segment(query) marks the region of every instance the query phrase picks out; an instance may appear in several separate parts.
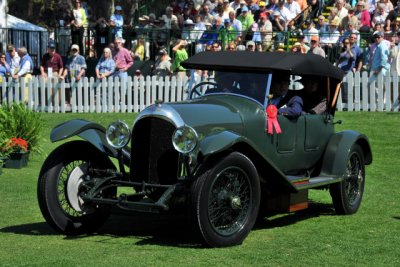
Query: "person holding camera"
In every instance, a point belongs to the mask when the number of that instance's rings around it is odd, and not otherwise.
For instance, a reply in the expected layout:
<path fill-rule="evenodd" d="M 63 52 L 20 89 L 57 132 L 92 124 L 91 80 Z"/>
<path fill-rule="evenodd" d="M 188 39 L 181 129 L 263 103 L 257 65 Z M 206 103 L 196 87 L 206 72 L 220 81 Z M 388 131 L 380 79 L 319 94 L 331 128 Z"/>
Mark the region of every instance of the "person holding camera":
<path fill-rule="evenodd" d="M 173 69 L 177 76 L 181 78 L 182 80 L 185 76 L 186 74 L 186 70 L 182 65 L 181 67 L 181 63 L 187 59 L 188 59 L 188 54 L 186 50 L 187 42 L 188 41 L 182 40 L 178 40 L 172 50 L 175 54 L 173 64 Z"/>
<path fill-rule="evenodd" d="M 352 70 L 354 58 L 354 55 L 352 51 L 351 52 L 351 47 L 350 42 L 348 37 L 347 37 L 342 40 L 342 42 L 339 57 L 337 61 L 337 67 L 341 68 L 345 73 L 347 73 Z"/>

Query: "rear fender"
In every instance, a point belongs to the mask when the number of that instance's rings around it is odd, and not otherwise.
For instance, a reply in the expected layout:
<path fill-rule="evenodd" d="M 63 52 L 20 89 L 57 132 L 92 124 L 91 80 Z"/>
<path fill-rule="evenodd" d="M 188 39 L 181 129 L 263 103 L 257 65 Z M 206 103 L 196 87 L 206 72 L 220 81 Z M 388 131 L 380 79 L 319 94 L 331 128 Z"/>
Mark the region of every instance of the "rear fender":
<path fill-rule="evenodd" d="M 370 165 L 372 162 L 372 153 L 370 145 L 367 136 L 352 130 L 348 130 L 341 132 L 337 133 L 332 136 L 328 144 L 324 154 L 321 172 L 321 176 L 325 176 L 342 177 L 346 170 L 347 166 L 348 154 L 353 144 L 359 144 L 364 154 L 365 164 Z"/>
<path fill-rule="evenodd" d="M 57 126 L 51 131 L 50 138 L 52 142 L 57 142 L 69 138 L 73 136 L 78 136 L 87 141 L 96 147 L 97 149 L 111 157 L 117 158 L 118 154 L 117 150 L 109 145 L 106 139 L 105 135 L 106 129 L 102 126 L 96 123 L 84 120 L 79 119 L 75 119 L 63 123 Z M 129 156 L 129 152 L 125 150 L 123 153 L 124 157 L 124 163 L 126 157 Z"/>
<path fill-rule="evenodd" d="M 262 153 L 256 149 L 254 147 L 247 139 L 235 133 L 226 131 L 225 131 L 205 137 L 200 144 L 200 153 L 205 159 L 208 158 L 220 157 L 226 153 L 223 152 L 233 151 L 237 151 L 247 156 L 253 163 L 262 177 L 266 177 L 272 180 L 272 183 L 280 187 L 285 191 L 294 192 L 298 191 L 280 170 L 268 159 L 262 156 Z M 209 161 L 215 162 L 213 158 Z"/>

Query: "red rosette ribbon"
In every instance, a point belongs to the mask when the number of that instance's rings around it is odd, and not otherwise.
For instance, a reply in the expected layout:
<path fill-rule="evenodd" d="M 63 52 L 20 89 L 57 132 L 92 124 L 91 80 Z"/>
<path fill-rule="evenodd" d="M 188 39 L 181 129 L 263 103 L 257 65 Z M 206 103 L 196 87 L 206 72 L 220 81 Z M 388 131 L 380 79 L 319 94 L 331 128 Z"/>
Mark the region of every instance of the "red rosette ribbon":
<path fill-rule="evenodd" d="M 278 110 L 276 106 L 274 105 L 268 105 L 267 109 L 266 107 L 267 119 L 268 117 L 267 124 L 267 133 L 271 135 L 273 135 L 274 131 L 274 127 L 277 134 L 283 133 L 278 122 L 277 118 Z"/>

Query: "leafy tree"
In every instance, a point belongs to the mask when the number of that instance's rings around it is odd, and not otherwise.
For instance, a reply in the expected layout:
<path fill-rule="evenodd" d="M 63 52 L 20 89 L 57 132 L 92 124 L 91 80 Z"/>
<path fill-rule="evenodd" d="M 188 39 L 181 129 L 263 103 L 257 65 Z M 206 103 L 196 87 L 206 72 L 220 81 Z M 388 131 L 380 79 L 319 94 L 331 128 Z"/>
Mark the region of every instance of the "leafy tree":
<path fill-rule="evenodd" d="M 74 0 L 32 0 L 28 1 L 24 0 L 8 0 L 8 9 L 10 14 L 36 24 L 49 28 L 53 28 L 57 26 L 57 22 L 61 19 L 65 19 L 66 14 L 72 9 Z M 89 16 L 91 23 L 102 17 L 108 20 L 113 13 L 115 4 L 123 7 L 126 24 L 128 24 L 136 20 L 139 14 L 138 10 L 142 11 L 141 15 L 152 12 L 159 16 L 163 15 L 166 6 L 170 3 L 170 0 L 91 0 L 87 0 L 87 5 L 89 8 Z M 80 0 L 83 2 L 86 0 Z"/>

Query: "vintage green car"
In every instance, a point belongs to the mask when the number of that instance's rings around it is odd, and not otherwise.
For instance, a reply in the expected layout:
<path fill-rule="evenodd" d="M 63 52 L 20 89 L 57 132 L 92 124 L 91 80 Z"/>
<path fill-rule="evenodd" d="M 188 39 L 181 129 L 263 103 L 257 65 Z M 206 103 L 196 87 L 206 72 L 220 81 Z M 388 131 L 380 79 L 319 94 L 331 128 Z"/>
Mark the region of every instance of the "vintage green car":
<path fill-rule="evenodd" d="M 165 103 L 158 101 L 141 112 L 130 127 L 125 122 L 117 121 L 106 127 L 84 120 L 71 120 L 52 129 L 51 138 L 53 142 L 77 136 L 83 139 L 67 142 L 59 146 L 48 156 L 40 172 L 38 184 L 38 197 L 39 205 L 45 219 L 53 228 L 67 235 L 77 235 L 94 231 L 104 223 L 111 211 L 121 209 L 127 211 L 156 213 L 177 211 L 187 213 L 191 223 L 205 244 L 215 247 L 229 246 L 241 244 L 252 228 L 257 218 L 269 214 L 292 212 L 308 207 L 308 189 L 329 189 L 337 214 L 353 214 L 358 210 L 363 195 L 365 180 L 365 164 L 372 164 L 372 152 L 366 135 L 350 130 L 334 133 L 334 113 L 343 73 L 320 56 L 279 53 L 244 52 L 206 52 L 197 54 L 182 64 L 191 72 L 191 78 L 188 84 L 188 100 L 175 103 Z M 270 89 L 273 83 L 278 81 L 283 77 L 292 77 L 291 90 L 280 97 L 299 96 L 303 101 L 303 110 L 299 116 L 275 115 L 266 111 L 271 105 Z M 307 90 L 306 79 L 317 85 L 316 90 Z M 312 106 L 323 103 L 323 109 L 312 113 Z"/>

